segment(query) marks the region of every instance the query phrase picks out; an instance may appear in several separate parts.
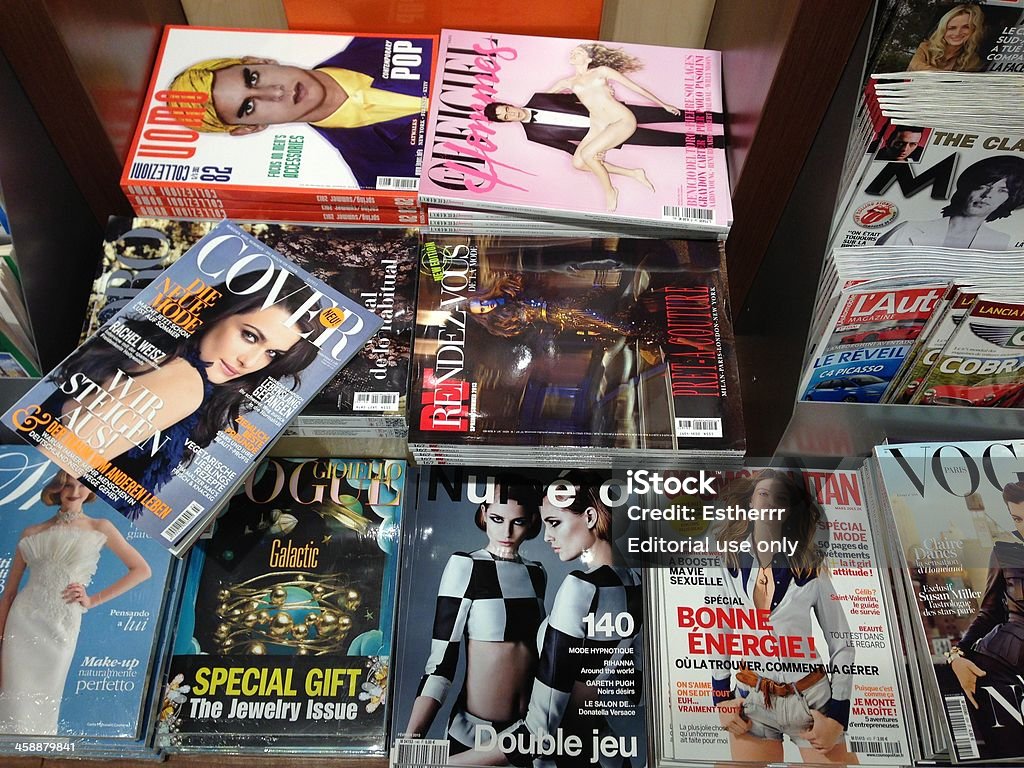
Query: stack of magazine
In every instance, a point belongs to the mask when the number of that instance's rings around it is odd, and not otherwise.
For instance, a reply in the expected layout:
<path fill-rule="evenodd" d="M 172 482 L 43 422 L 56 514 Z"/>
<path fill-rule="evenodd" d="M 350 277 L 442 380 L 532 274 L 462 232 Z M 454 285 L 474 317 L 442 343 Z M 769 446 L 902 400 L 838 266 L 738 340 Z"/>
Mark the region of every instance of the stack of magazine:
<path fill-rule="evenodd" d="M 20 272 L 13 243 L 10 224 L 6 212 L 2 190 L 0 190 L 0 377 L 18 377 L 39 376 L 40 368 L 36 346 L 22 288 Z"/>
<path fill-rule="evenodd" d="M 4 586 L 0 604 L 2 651 L 0 655 L 0 754 L 113 759 L 154 759 L 160 755 L 152 740 L 160 703 L 160 690 L 180 595 L 181 565 L 162 545 L 137 529 L 112 508 L 33 448 L 0 445 L 0 516 L 0 574 Z"/>
<path fill-rule="evenodd" d="M 919 750 L 918 760 L 990 765 L 1002 761 L 1018 764 L 1024 755 L 1021 670 L 1024 647 L 1024 606 L 1020 588 L 1024 568 L 1024 443 L 1016 439 L 972 442 L 926 443 L 878 446 L 868 467 L 877 499 L 877 520 L 887 527 L 888 556 L 893 565 L 890 586 L 900 609 L 896 614 L 908 657 L 909 691 L 917 716 L 913 742 Z"/>
<path fill-rule="evenodd" d="M 259 465 L 216 523 L 210 538 L 199 543 L 191 553 L 158 729 L 160 744 L 171 751 L 235 754 L 379 756 L 385 754 L 390 716 L 391 654 L 402 517 L 409 483 L 405 461 L 343 458 L 297 459 L 273 458 Z"/>
<path fill-rule="evenodd" d="M 144 105 L 120 183 L 138 215 L 190 219 L 222 218 L 405 227 L 426 223 L 416 201 L 437 37 L 420 35 L 356 35 L 286 31 L 254 31 L 170 26 L 165 31 Z"/>
<path fill-rule="evenodd" d="M 418 254 L 418 236 L 415 230 L 335 228 L 280 224 L 241 224 L 240 228 L 379 316 L 383 323 L 341 371 L 306 406 L 287 427 L 288 433 L 303 436 L 328 436 L 341 433 L 353 438 L 405 437 L 408 431 L 407 408 Z M 83 343 L 154 280 L 212 228 L 212 223 L 143 218 L 113 217 L 109 221 L 101 259 L 93 285 L 81 338 Z"/>
<path fill-rule="evenodd" d="M 531 238 L 481 235 L 427 238 L 422 246 L 411 388 L 409 449 L 420 464 L 499 463 L 518 466 L 605 466 L 641 463 L 662 466 L 698 462 L 736 461 L 744 451 L 744 431 L 722 246 L 714 240 Z"/>
<path fill-rule="evenodd" d="M 609 229 L 635 235 L 694 237 L 725 236 L 733 219 L 724 137 L 720 53 L 713 51 L 485 32 L 442 30 L 437 65 L 444 92 L 431 101 L 420 189 L 421 201 L 430 204 L 429 225 L 433 233 L 592 236 Z"/>

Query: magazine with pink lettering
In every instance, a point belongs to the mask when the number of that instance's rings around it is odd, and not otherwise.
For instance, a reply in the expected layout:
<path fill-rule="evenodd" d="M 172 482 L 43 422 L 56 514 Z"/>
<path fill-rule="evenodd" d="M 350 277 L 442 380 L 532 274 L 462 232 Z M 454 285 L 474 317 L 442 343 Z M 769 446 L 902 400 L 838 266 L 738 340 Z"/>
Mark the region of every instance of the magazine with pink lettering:
<path fill-rule="evenodd" d="M 420 189 L 422 202 L 564 218 L 647 225 L 706 236 L 726 234 L 732 218 L 722 119 L 721 55 L 714 51 L 493 33 L 443 30 L 439 46 L 436 90 L 430 108 Z"/>

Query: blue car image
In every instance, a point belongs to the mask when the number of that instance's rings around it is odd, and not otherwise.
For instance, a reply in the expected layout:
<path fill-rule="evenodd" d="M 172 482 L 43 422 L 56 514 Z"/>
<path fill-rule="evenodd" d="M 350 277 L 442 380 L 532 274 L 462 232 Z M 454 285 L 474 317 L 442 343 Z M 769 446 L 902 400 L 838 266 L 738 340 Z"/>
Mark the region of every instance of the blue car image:
<path fill-rule="evenodd" d="M 861 374 L 821 381 L 808 392 L 804 399 L 812 401 L 847 402 L 879 402 L 890 381 L 873 375 Z"/>

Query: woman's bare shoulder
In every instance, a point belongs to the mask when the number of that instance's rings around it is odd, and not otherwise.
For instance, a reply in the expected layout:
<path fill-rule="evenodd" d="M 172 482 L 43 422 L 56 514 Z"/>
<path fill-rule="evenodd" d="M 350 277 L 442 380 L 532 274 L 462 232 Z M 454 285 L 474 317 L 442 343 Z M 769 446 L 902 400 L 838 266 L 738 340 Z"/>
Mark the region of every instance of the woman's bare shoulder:
<path fill-rule="evenodd" d="M 194 411 L 202 403 L 204 391 L 202 378 L 192 365 L 180 358 L 142 376 L 136 377 L 137 383 L 143 386 L 163 402 L 158 413 L 158 422 L 174 423 L 184 416 Z"/>

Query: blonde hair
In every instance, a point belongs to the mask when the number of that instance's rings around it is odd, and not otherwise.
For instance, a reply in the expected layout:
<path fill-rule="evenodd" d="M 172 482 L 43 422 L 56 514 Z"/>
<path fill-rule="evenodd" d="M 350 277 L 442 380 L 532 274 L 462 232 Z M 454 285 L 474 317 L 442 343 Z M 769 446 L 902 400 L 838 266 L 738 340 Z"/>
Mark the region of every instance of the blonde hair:
<path fill-rule="evenodd" d="M 235 126 L 225 123 L 217 113 L 213 101 L 213 89 L 216 72 L 225 68 L 242 64 L 244 60 L 237 58 L 217 58 L 202 61 L 192 65 L 177 75 L 172 81 L 168 90 L 182 94 L 198 94 L 206 99 L 201 101 L 185 97 L 176 100 L 172 98 L 167 101 L 176 119 L 183 124 L 202 132 L 230 132 Z"/>
<path fill-rule="evenodd" d="M 559 477 L 557 481 L 563 481 L 574 487 L 574 493 L 571 503 L 562 509 L 581 517 L 588 508 L 593 508 L 597 516 L 593 532 L 597 540 L 612 542 L 612 513 L 600 498 L 600 490 L 603 480 L 599 474 L 585 470 L 574 469 Z"/>
<path fill-rule="evenodd" d="M 63 487 L 70 477 L 68 473 L 61 469 L 53 478 L 51 478 L 41 492 L 41 501 L 47 506 L 61 506 L 60 494 Z M 90 503 L 96 499 L 96 494 L 90 490 L 90 493 L 83 503 Z"/>
<path fill-rule="evenodd" d="M 612 48 L 599 43 L 584 43 L 579 45 L 591 59 L 588 68 L 595 68 L 601 66 L 607 66 L 623 74 L 640 70 L 643 66 L 639 59 L 625 52 L 621 49 Z"/>
<path fill-rule="evenodd" d="M 778 480 L 785 485 L 789 499 L 787 507 L 788 512 L 782 524 L 782 537 L 798 544 L 796 550 L 789 560 L 790 570 L 801 577 L 805 577 L 821 568 L 822 555 L 814 540 L 814 535 L 822 516 L 822 511 L 816 500 L 807 493 L 801 474 L 795 470 L 791 472 L 768 468 L 748 477 L 742 477 L 729 484 L 719 495 L 718 505 L 724 507 L 731 505 L 748 509 L 757 484 L 766 480 Z M 739 518 L 724 521 L 716 530 L 718 542 L 744 541 L 752 530 L 753 522 Z M 737 552 L 727 552 L 725 558 L 727 567 L 734 570 L 740 566 Z"/>
<path fill-rule="evenodd" d="M 944 40 L 947 26 L 952 19 L 960 15 L 967 15 L 972 28 L 971 35 L 959 49 L 952 67 L 953 71 L 977 71 L 981 69 L 982 63 L 977 51 L 984 33 L 984 14 L 978 5 L 964 3 L 953 7 L 941 17 L 935 29 L 925 41 L 924 59 L 930 67 L 943 68 L 945 60 L 946 44 Z"/>

